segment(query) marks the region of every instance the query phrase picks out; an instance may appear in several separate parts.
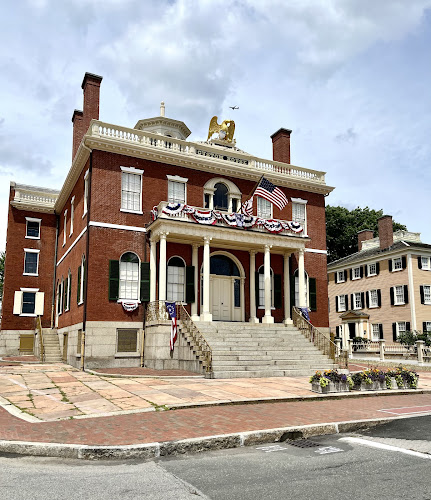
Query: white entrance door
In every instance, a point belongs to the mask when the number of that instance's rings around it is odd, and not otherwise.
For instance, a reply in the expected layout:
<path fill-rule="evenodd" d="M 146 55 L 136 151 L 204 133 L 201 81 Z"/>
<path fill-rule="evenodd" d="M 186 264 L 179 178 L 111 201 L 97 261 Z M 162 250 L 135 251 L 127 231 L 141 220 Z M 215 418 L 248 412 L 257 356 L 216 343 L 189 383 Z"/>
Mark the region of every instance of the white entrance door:
<path fill-rule="evenodd" d="M 211 288 L 212 318 L 217 321 L 232 321 L 232 281 L 230 277 L 212 276 L 211 282 L 212 284 Z"/>

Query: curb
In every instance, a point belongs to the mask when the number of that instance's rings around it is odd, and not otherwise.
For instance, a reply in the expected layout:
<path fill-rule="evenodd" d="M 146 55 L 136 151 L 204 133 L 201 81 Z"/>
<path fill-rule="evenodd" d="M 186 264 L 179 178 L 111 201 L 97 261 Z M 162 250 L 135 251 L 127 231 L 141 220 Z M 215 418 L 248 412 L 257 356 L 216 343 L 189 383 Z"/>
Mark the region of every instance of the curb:
<path fill-rule="evenodd" d="M 393 417 L 386 418 L 305 425 L 228 434 L 210 436 L 174 441 L 118 446 L 98 446 L 71 444 L 49 443 L 0 440 L 0 454 L 11 454 L 33 456 L 90 460 L 118 460 L 135 459 L 152 460 L 163 457 L 176 456 L 192 453 L 237 448 L 275 442 L 283 442 L 289 439 L 307 438 L 315 436 L 337 434 L 361 430 L 400 419 L 419 417 L 424 415 Z"/>
<path fill-rule="evenodd" d="M 85 368 L 85 372 L 94 375 L 101 377 L 120 378 L 137 378 L 168 379 L 192 379 L 190 380 L 197 379 L 203 379 L 206 377 L 203 375 L 197 375 L 189 376 L 191 375 L 177 376 L 169 375 L 165 376 L 161 375 L 140 375 L 120 374 L 99 372 L 94 370 L 86 369 Z"/>

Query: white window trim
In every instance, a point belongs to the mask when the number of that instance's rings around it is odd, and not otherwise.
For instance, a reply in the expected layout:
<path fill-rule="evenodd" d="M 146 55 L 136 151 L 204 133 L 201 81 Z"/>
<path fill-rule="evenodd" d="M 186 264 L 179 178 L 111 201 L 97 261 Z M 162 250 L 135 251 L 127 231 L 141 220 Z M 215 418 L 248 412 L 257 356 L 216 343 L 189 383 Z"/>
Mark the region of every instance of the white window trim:
<path fill-rule="evenodd" d="M 219 183 L 225 184 L 228 189 L 228 213 L 232 213 L 232 200 L 236 199 L 238 204 L 237 211 L 241 205 L 241 199 L 242 195 L 241 192 L 235 183 L 225 178 L 220 177 L 216 177 L 211 179 L 205 183 L 204 187 L 203 208 L 205 205 L 205 195 L 209 195 L 209 205 L 208 209 L 212 210 L 214 207 L 214 201 L 215 185 Z"/>
<path fill-rule="evenodd" d="M 420 256 L 421 260 L 421 270 L 430 271 L 431 269 L 431 257 L 427 256 Z M 427 264 L 425 268 L 424 265 L 424 264 L 422 259 L 427 259 Z"/>
<path fill-rule="evenodd" d="M 274 303 L 274 273 L 272 267 L 270 267 L 271 290 L 271 310 L 275 310 Z M 263 310 L 265 309 L 265 304 L 262 305 L 258 305 L 257 310 L 258 309 Z M 259 272 L 262 267 L 264 270 L 264 265 L 260 265 L 258 269 L 258 275 L 260 275 L 261 273 Z M 260 293 L 260 282 L 258 288 Z M 258 304 L 259 304 L 259 296 L 258 298 Z M 264 272 L 262 274 L 264 277 Z M 258 279 L 260 280 L 259 276 Z"/>
<path fill-rule="evenodd" d="M 293 213 L 293 204 L 300 204 L 305 205 L 304 210 L 304 224 L 303 231 L 304 231 L 303 235 L 306 236 L 308 235 L 307 226 L 307 211 L 306 206 L 308 202 L 309 201 L 301 198 L 293 198 L 292 196 L 291 200 L 292 204 L 292 215 Z"/>
<path fill-rule="evenodd" d="M 336 284 L 340 283 L 344 283 L 345 281 L 344 274 L 344 270 L 340 271 L 336 271 L 337 273 L 337 282 Z M 342 275 L 342 279 L 340 279 L 340 275 L 339 277 L 340 272 Z"/>
<path fill-rule="evenodd" d="M 431 321 L 425 321 L 426 328 L 425 332 L 422 333 L 428 332 L 431 332 Z"/>
<path fill-rule="evenodd" d="M 141 260 L 136 252 L 129 250 L 125 251 L 120 257 L 119 262 L 119 274 L 121 277 L 121 258 L 127 253 L 133 253 L 138 259 L 138 279 L 137 281 L 138 287 L 137 291 L 138 295 L 138 299 L 132 299 L 121 297 L 116 301 L 119 302 L 128 302 L 141 303 L 140 298 L 140 293 L 141 271 Z M 119 276 L 119 290 L 118 292 L 120 296 L 121 290 L 121 279 Z M 81 277 L 81 281 L 82 283 L 82 279 Z M 82 276 L 82 271 L 81 274 Z"/>
<path fill-rule="evenodd" d="M 377 264 L 378 263 L 375 262 L 367 264 L 367 277 L 376 276 L 377 274 Z M 376 272 L 372 273 L 370 271 L 370 266 L 372 265 L 376 266 Z"/>
<path fill-rule="evenodd" d="M 396 258 L 392 258 L 392 272 L 398 272 L 403 270 L 402 265 L 402 257 L 394 257 Z M 400 260 L 401 262 L 401 268 L 399 269 L 395 269 L 395 262 L 396 260 Z"/>
<path fill-rule="evenodd" d="M 346 307 L 345 294 L 344 294 L 337 296 L 338 300 L 338 312 L 345 312 L 347 310 Z M 344 303 L 342 307 L 341 305 L 340 298 L 343 297 L 344 301 Z"/>
<path fill-rule="evenodd" d="M 361 292 L 353 292 L 353 300 L 352 309 L 355 310 L 360 310 L 364 308 L 364 304 L 362 304 L 362 299 Z M 359 295 L 360 303 L 361 303 L 361 307 L 357 307 L 356 304 L 356 296 Z"/>
<path fill-rule="evenodd" d="M 184 267 L 184 280 L 183 297 L 183 301 L 175 301 L 178 303 L 185 305 L 187 305 L 186 298 L 186 270 L 187 266 L 185 260 L 179 255 L 174 255 L 169 258 L 167 262 L 166 267 L 167 285 L 168 283 L 168 273 L 169 261 L 175 257 L 179 258 L 183 261 Z"/>
<path fill-rule="evenodd" d="M 273 205 L 271 202 L 260 196 L 256 196 L 257 199 L 264 200 L 264 202 L 260 202 L 258 201 L 256 202 L 257 210 L 257 217 L 259 217 L 263 218 L 259 213 L 259 203 L 263 203 L 265 202 L 269 204 L 270 209 L 270 213 L 269 218 L 272 219 L 273 217 Z"/>
<path fill-rule="evenodd" d="M 400 321 L 400 322 L 396 322 L 396 331 L 397 339 L 399 338 L 400 334 L 400 332 L 399 327 L 400 323 L 403 323 L 405 327 L 405 329 L 401 332 L 407 332 L 407 322 L 405 321 Z"/>
<path fill-rule="evenodd" d="M 70 310 L 70 306 L 71 290 L 70 291 L 71 283 L 71 272 L 69 271 L 67 278 L 65 281 L 67 284 L 66 302 L 65 307 L 65 312 L 69 311 Z"/>
<path fill-rule="evenodd" d="M 79 300 L 77 306 L 82 305 L 84 302 L 84 277 L 85 263 L 86 261 L 84 255 L 81 260 L 81 274 L 80 289 Z"/>
<path fill-rule="evenodd" d="M 86 215 L 88 210 L 88 185 L 89 169 L 85 172 L 84 177 L 84 189 L 83 208 L 83 213 L 82 217 L 83 219 Z"/>
<path fill-rule="evenodd" d="M 392 287 L 393 289 L 394 301 L 394 305 L 396 306 L 401 305 L 405 305 L 404 294 L 404 285 L 396 285 Z M 396 289 L 397 287 L 401 287 L 403 292 L 403 297 L 402 302 L 397 302 L 397 298 Z"/>
<path fill-rule="evenodd" d="M 21 317 L 37 317 L 37 314 L 35 313 L 22 313 L 22 308 L 23 304 L 22 301 L 23 299 L 23 295 L 21 298 L 21 305 L 20 309 L 21 311 L 19 315 Z M 20 288 L 21 293 L 22 292 L 35 293 L 35 294 L 39 292 L 39 288 Z M 35 308 L 36 306 L 36 295 L 35 297 Z"/>
<path fill-rule="evenodd" d="M 361 266 L 357 266 L 357 267 L 352 268 L 352 281 L 355 280 L 361 279 Z M 355 277 L 355 270 L 359 270 L 359 276 L 357 277 Z"/>
<path fill-rule="evenodd" d="M 125 209 L 120 207 L 120 212 L 131 213 L 142 215 L 143 213 L 142 207 L 143 185 L 143 178 L 144 170 L 142 169 L 137 169 L 133 167 L 128 167 L 120 166 L 121 171 L 125 173 L 129 173 L 137 175 L 140 175 L 140 209 L 138 210 Z M 122 186 L 121 184 L 121 188 L 122 190 Z"/>
<path fill-rule="evenodd" d="M 23 275 L 28 276 L 39 276 L 39 257 L 40 251 L 41 250 L 37 249 L 24 248 L 24 268 Z M 25 270 L 25 261 L 26 257 L 25 254 L 28 253 L 34 253 L 38 254 L 37 263 L 37 268 L 36 273 L 26 273 Z"/>
<path fill-rule="evenodd" d="M 373 289 L 366 292 L 368 293 L 369 303 L 369 307 L 370 309 L 377 308 L 379 307 L 378 302 L 378 289 Z M 376 305 L 372 305 L 372 299 L 371 292 L 374 292 L 372 291 L 376 291 L 377 304 Z"/>
<path fill-rule="evenodd" d="M 64 247 L 66 243 L 67 224 L 67 215 L 68 211 L 67 208 L 64 212 L 64 220 L 63 237 L 63 244 L 62 246 Z"/>
<path fill-rule="evenodd" d="M 371 326 L 371 340 L 374 342 L 376 342 L 380 340 L 380 324 L 378 323 L 373 323 Z M 378 329 L 377 335 L 377 339 L 375 338 L 374 331 L 374 326 L 377 326 L 377 331 Z"/>
<path fill-rule="evenodd" d="M 429 285 L 422 285 L 423 287 L 424 303 L 424 305 L 431 305 L 431 285 L 427 284 Z M 430 289 L 430 300 L 427 301 L 425 297 L 425 287 L 429 287 Z"/>
<path fill-rule="evenodd" d="M 74 206 L 75 196 L 73 196 L 71 200 L 71 205 L 70 224 L 70 228 L 69 237 L 71 237 L 73 233 L 74 217 Z"/>
<path fill-rule="evenodd" d="M 171 182 L 181 183 L 184 184 L 184 204 L 187 204 L 187 186 L 188 178 L 181 177 L 177 175 L 169 175 L 167 174 L 166 176 L 168 180 L 168 185 L 170 181 Z M 168 186 L 168 199 L 169 197 L 169 184 Z"/>
<path fill-rule="evenodd" d="M 40 240 L 41 227 L 41 223 L 42 219 L 29 217 L 25 217 L 26 221 L 26 234 L 25 238 L 27 239 Z M 39 235 L 38 237 L 30 236 L 27 235 L 27 223 L 29 222 L 38 222 L 39 224 Z"/>

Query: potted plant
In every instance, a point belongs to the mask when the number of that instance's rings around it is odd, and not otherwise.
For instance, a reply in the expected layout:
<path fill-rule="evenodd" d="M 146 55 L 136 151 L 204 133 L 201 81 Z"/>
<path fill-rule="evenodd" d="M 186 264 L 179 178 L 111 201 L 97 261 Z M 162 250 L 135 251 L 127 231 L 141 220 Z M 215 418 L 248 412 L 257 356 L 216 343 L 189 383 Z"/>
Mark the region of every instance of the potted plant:
<path fill-rule="evenodd" d="M 395 378 L 399 388 L 415 389 L 417 388 L 419 376 L 416 371 L 407 369 L 400 365 L 397 369 Z"/>
<path fill-rule="evenodd" d="M 383 371 L 376 368 L 368 369 L 361 372 L 358 372 L 352 375 L 352 379 L 354 383 L 354 390 L 364 391 L 365 390 L 385 390 L 387 386 L 386 385 L 386 379 L 385 374 Z"/>
<path fill-rule="evenodd" d="M 344 374 L 340 374 L 337 370 L 325 370 L 324 372 L 316 371 L 316 373 L 310 377 L 309 381 L 312 385 L 312 391 L 315 392 L 325 394 L 329 393 L 349 391 L 351 386 L 353 386 L 353 383 L 349 375 Z"/>

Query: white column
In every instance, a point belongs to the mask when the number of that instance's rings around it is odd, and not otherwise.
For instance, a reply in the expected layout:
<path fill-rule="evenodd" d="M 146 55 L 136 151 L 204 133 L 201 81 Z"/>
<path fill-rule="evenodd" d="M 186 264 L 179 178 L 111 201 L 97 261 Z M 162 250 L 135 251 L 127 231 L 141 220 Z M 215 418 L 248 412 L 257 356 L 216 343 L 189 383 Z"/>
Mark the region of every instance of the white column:
<path fill-rule="evenodd" d="M 150 239 L 150 302 L 156 301 L 156 271 L 157 265 L 156 258 L 156 241 Z"/>
<path fill-rule="evenodd" d="M 160 233 L 160 245 L 159 268 L 159 301 L 166 301 L 166 238 L 169 233 Z"/>
<path fill-rule="evenodd" d="M 305 278 L 304 255 L 304 249 L 300 249 L 299 252 L 298 266 L 299 298 L 299 307 L 307 307 L 307 303 L 305 295 Z"/>
<path fill-rule="evenodd" d="M 271 245 L 265 245 L 264 256 L 264 281 L 265 303 L 265 314 L 262 319 L 262 323 L 274 323 L 274 319 L 271 314 L 271 285 L 270 262 L 270 251 Z"/>
<path fill-rule="evenodd" d="M 284 324 L 293 324 L 292 320 L 290 316 L 290 286 L 289 263 L 289 258 L 290 254 L 284 254 L 284 316 L 285 314 Z"/>
<path fill-rule="evenodd" d="M 199 320 L 198 314 L 199 280 L 199 274 L 200 276 L 198 265 L 198 252 L 199 244 L 192 244 L 192 266 L 194 266 L 195 272 L 194 280 L 195 298 L 195 302 L 191 304 L 191 317 L 193 321 Z"/>
<path fill-rule="evenodd" d="M 255 261 L 256 251 L 253 250 L 249 252 L 250 256 L 250 273 L 249 277 L 250 287 L 250 320 L 249 318 L 250 323 L 258 323 L 259 321 L 256 314 L 256 294 L 255 271 L 256 273 Z"/>
<path fill-rule="evenodd" d="M 211 237 L 204 237 L 203 263 L 203 310 L 200 317 L 201 321 L 212 321 L 212 316 L 209 305 L 210 301 L 210 245 Z"/>

